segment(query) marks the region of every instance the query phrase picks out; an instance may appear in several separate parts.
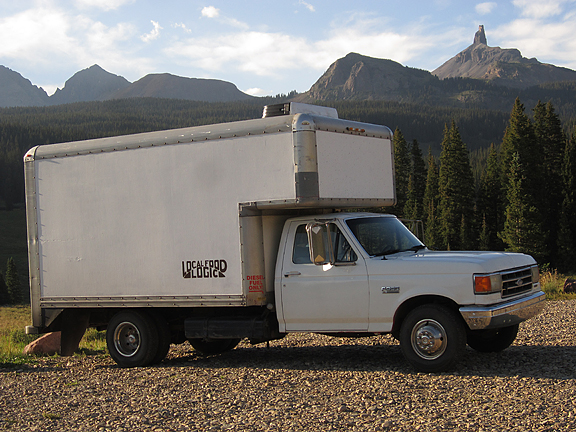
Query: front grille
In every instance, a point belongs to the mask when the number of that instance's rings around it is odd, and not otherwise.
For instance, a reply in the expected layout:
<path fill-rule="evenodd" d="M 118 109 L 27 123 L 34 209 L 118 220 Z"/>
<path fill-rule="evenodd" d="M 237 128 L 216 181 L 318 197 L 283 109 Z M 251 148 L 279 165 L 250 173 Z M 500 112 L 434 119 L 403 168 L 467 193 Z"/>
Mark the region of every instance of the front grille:
<path fill-rule="evenodd" d="M 530 267 L 524 268 L 502 273 L 502 298 L 513 296 L 522 293 L 530 291 L 532 288 L 532 272 Z"/>

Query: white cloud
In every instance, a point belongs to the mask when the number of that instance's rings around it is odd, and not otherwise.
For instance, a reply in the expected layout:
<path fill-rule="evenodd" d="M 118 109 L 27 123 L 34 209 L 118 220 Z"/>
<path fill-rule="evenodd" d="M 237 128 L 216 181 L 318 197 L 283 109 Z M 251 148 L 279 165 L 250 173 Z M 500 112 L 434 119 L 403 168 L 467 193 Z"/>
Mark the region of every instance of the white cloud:
<path fill-rule="evenodd" d="M 234 18 L 226 17 L 220 15 L 220 10 L 212 6 L 202 8 L 201 15 L 208 18 L 215 19 L 220 23 L 229 26 L 237 28 L 244 30 L 248 30 L 250 26 Z"/>
<path fill-rule="evenodd" d="M 208 7 L 204 7 L 201 12 L 202 16 L 210 18 L 215 18 L 219 16 L 219 9 L 218 9 L 213 6 L 206 6 Z"/>
<path fill-rule="evenodd" d="M 521 15 L 526 17 L 537 18 L 545 18 L 561 14 L 563 9 L 563 5 L 567 3 L 572 3 L 572 0 L 513 0 L 513 5 L 521 9 Z"/>
<path fill-rule="evenodd" d="M 187 28 L 187 26 L 183 23 L 177 23 L 172 25 L 173 28 L 181 28 L 184 32 L 189 33 L 193 32 L 192 31 L 191 29 Z"/>
<path fill-rule="evenodd" d="M 331 63 L 351 52 L 357 52 L 365 55 L 382 58 L 392 58 L 396 61 L 403 63 L 427 51 L 439 43 L 439 39 L 426 38 L 415 32 L 405 35 L 392 32 L 363 31 L 364 25 L 335 29 L 329 38 L 315 42 L 304 38 L 282 33 L 272 33 L 251 31 L 226 34 L 216 37 L 194 38 L 182 40 L 164 51 L 167 55 L 177 61 L 186 65 L 203 69 L 212 73 L 227 70 L 236 70 L 262 76 L 278 77 L 286 74 L 286 71 L 303 70 L 322 72 L 328 68 Z M 454 40 L 454 33 L 448 31 L 441 36 L 447 42 Z"/>
<path fill-rule="evenodd" d="M 254 96 L 262 96 L 271 94 L 271 92 L 267 92 L 264 90 L 260 88 L 249 88 L 249 89 L 242 91 L 245 93 Z"/>
<path fill-rule="evenodd" d="M 140 78 L 140 74 L 153 68 L 153 59 L 141 57 L 136 54 L 138 47 L 134 42 L 138 35 L 136 27 L 128 23 L 120 23 L 110 26 L 81 14 L 73 14 L 69 9 L 65 10 L 49 5 L 50 7 L 36 7 L 0 19 L 0 59 L 0 63 L 8 65 L 29 79 L 43 82 L 42 87 L 49 92 L 54 91 L 56 86 L 61 87 L 60 83 L 69 78 L 74 72 L 96 64 L 114 73 L 126 73 L 130 75 L 129 79 Z M 60 74 L 51 82 L 50 74 Z M 61 76 L 62 73 L 71 73 L 67 76 Z"/>
<path fill-rule="evenodd" d="M 77 0 L 76 5 L 81 7 L 90 8 L 98 8 L 107 11 L 111 10 L 115 10 L 126 4 L 130 4 L 135 2 L 137 0 Z"/>
<path fill-rule="evenodd" d="M 576 14 L 568 13 L 559 20 L 549 22 L 545 20 L 532 18 L 519 19 L 499 27 L 493 31 L 496 38 L 501 41 L 502 47 L 512 47 L 520 49 L 524 57 L 536 57 L 539 61 L 576 69 L 576 39 L 574 39 L 574 30 L 576 26 Z"/>
<path fill-rule="evenodd" d="M 52 9 L 39 7 L 41 8 L 31 9 L 0 19 L 0 38 L 3 42 L 0 46 L 0 57 L 23 58 L 35 63 L 50 59 L 54 51 L 67 51 L 74 46 L 74 38 L 69 35 L 72 25 L 70 18 L 64 13 Z"/>
<path fill-rule="evenodd" d="M 487 2 L 483 3 L 480 3 L 475 6 L 475 10 L 478 14 L 483 15 L 489 14 L 497 7 L 497 3 L 493 2 Z"/>
<path fill-rule="evenodd" d="M 303 5 L 305 7 L 311 12 L 315 12 L 315 10 L 314 6 L 307 2 L 303 0 L 299 0 L 299 4 Z"/>
<path fill-rule="evenodd" d="M 153 26 L 153 28 L 150 33 L 145 34 L 140 37 L 142 41 L 147 42 L 149 42 L 156 39 L 160 36 L 160 31 L 164 28 L 160 26 L 158 22 L 151 20 L 151 22 Z"/>

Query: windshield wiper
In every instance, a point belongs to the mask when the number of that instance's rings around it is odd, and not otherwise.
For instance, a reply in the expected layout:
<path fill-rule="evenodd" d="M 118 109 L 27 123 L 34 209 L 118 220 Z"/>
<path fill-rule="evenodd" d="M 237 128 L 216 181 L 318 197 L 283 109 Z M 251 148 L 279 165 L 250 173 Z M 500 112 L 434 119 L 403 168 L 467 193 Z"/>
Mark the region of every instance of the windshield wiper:
<path fill-rule="evenodd" d="M 381 256 L 386 257 L 384 256 L 394 254 L 400 252 L 402 251 L 398 249 L 394 249 L 392 250 L 387 250 L 374 255 L 375 257 L 379 257 Z M 383 259 L 385 259 L 384 257 Z"/>
<path fill-rule="evenodd" d="M 417 252 L 422 249 L 426 249 L 426 246 L 422 245 L 417 245 L 407 249 L 396 249 L 384 251 L 380 253 L 373 255 L 376 257 L 382 256 L 383 258 L 381 259 L 386 259 L 386 256 L 402 252 L 412 251 Z"/>

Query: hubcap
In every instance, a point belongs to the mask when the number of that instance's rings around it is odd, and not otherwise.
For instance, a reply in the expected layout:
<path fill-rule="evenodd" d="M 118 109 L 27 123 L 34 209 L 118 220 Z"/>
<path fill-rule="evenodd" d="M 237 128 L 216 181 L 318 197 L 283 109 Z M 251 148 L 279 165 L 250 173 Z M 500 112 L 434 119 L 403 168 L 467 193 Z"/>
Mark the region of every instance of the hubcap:
<path fill-rule="evenodd" d="M 447 338 L 446 331 L 440 323 L 434 320 L 426 319 L 418 322 L 413 328 L 411 335 L 411 343 L 413 348 L 417 355 L 426 360 L 433 360 L 441 356 L 447 348 Z"/>
<path fill-rule="evenodd" d="M 116 328 L 114 334 L 114 344 L 118 353 L 125 357 L 132 357 L 137 353 L 140 347 L 140 334 L 138 328 L 129 322 L 121 322 Z"/>

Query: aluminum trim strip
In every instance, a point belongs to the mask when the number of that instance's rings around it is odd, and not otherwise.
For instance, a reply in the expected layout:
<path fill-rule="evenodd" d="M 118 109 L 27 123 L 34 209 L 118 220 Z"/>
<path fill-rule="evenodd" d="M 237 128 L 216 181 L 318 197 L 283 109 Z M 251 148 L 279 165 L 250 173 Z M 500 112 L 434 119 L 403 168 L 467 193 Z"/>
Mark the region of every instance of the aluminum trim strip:
<path fill-rule="evenodd" d="M 167 296 L 128 296 L 100 297 L 96 296 L 82 297 L 76 296 L 72 297 L 45 297 L 40 299 L 40 305 L 44 308 L 68 308 L 72 307 L 85 308 L 126 307 L 198 307 L 205 306 L 209 307 L 226 306 L 246 306 L 246 299 L 244 295 L 214 296 Z"/>

